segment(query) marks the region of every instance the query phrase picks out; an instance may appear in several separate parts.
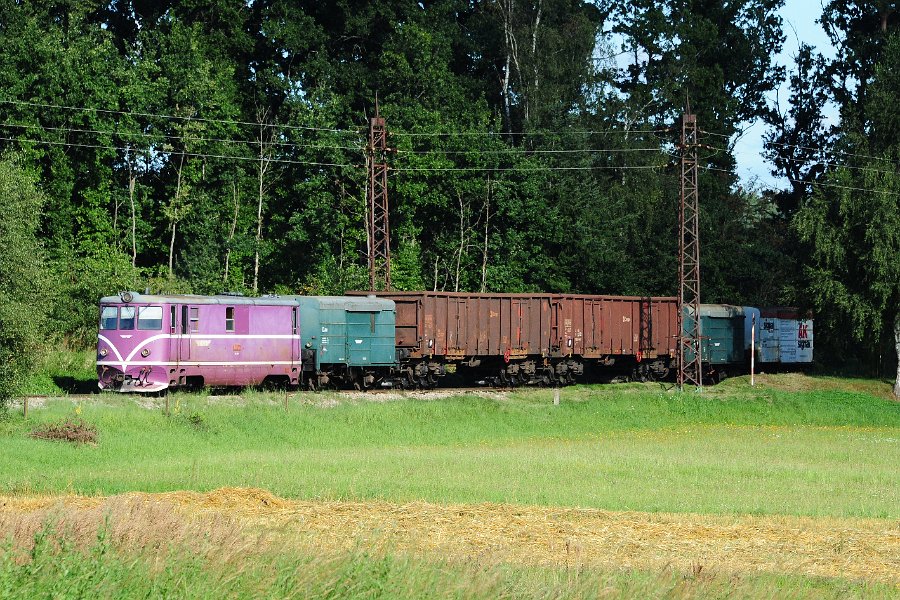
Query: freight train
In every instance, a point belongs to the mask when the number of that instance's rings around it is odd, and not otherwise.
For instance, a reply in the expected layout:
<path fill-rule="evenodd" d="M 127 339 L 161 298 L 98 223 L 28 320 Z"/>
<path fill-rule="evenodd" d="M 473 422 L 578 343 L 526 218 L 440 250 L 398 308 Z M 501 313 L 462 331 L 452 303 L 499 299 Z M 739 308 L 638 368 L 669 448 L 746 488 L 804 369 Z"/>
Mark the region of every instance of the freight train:
<path fill-rule="evenodd" d="M 671 297 L 634 297 L 558 294 L 488 294 L 432 292 L 350 292 L 345 296 L 270 296 L 249 299 L 241 296 L 154 295 L 124 292 L 101 299 L 97 357 L 98 385 L 103 390 L 147 393 L 187 387 L 280 384 L 309 388 L 431 388 L 447 377 L 462 383 L 503 386 L 552 385 L 615 380 L 664 380 L 672 376 L 677 346 L 677 300 Z M 701 353 L 705 376 L 713 380 L 746 370 L 750 355 L 750 329 L 756 322 L 756 359 L 763 367 L 800 366 L 813 362 L 813 321 L 793 309 L 762 309 L 724 305 L 701 305 Z"/>

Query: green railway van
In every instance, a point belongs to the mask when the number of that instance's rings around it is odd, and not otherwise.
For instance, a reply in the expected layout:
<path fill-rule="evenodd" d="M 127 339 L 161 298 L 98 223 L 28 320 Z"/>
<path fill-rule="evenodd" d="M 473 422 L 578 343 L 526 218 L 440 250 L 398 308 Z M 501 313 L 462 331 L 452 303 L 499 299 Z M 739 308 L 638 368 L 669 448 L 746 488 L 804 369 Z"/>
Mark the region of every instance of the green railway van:
<path fill-rule="evenodd" d="M 295 296 L 299 306 L 300 334 L 303 351 L 303 370 L 307 379 L 314 374 L 316 379 L 310 387 L 332 383 L 350 383 L 362 388 L 372 387 L 396 366 L 395 335 L 395 305 L 393 301 L 374 297 Z"/>

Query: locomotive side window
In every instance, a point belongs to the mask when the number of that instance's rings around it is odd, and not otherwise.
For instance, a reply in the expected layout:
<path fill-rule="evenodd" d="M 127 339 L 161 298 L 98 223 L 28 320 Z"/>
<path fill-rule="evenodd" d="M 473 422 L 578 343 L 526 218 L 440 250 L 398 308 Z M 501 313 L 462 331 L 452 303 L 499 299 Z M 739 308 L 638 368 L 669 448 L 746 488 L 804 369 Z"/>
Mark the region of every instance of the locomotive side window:
<path fill-rule="evenodd" d="M 121 306 L 120 311 L 119 330 L 133 330 L 135 326 L 135 315 L 136 309 L 132 306 Z"/>
<path fill-rule="evenodd" d="M 140 307 L 138 314 L 138 330 L 160 330 L 162 327 L 162 318 L 163 314 L 162 307 L 156 306 L 148 306 L 144 307 Z"/>
<path fill-rule="evenodd" d="M 181 333 L 184 334 L 188 333 L 188 306 L 182 306 L 181 315 Z"/>
<path fill-rule="evenodd" d="M 225 330 L 228 332 L 234 332 L 235 328 L 234 311 L 235 311 L 234 307 L 226 307 L 225 312 Z"/>
<path fill-rule="evenodd" d="M 118 308 L 114 306 L 103 306 L 101 314 L 101 321 L 100 328 L 103 330 L 116 330 L 117 325 Z"/>
<path fill-rule="evenodd" d="M 189 324 L 191 333 L 195 333 L 199 331 L 199 308 L 195 307 L 190 307 L 190 320 Z"/>
<path fill-rule="evenodd" d="M 170 333 L 176 333 L 176 308 L 174 305 L 170 305 Z"/>

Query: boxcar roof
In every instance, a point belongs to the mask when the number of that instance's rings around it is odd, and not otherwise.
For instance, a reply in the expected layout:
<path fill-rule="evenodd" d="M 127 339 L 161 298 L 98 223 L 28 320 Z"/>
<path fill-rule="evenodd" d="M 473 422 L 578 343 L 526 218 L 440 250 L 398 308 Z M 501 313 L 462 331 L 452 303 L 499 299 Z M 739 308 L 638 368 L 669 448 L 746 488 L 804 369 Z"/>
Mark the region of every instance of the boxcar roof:
<path fill-rule="evenodd" d="M 173 303 L 203 305 L 260 305 L 279 306 L 296 304 L 292 297 L 269 296 L 255 298 L 227 295 L 206 296 L 187 294 L 158 295 L 152 294 L 142 294 L 135 292 L 130 292 L 132 296 L 131 303 L 150 303 L 169 304 Z M 104 304 L 117 304 L 124 303 L 121 295 L 102 297 L 100 302 Z"/>
<path fill-rule="evenodd" d="M 312 302 L 317 304 L 321 308 L 327 308 L 342 309 L 352 311 L 390 311 L 395 310 L 395 303 L 391 300 L 385 298 L 352 296 L 290 296 L 286 298 L 291 298 L 300 303 L 307 302 Z"/>
<path fill-rule="evenodd" d="M 802 313 L 798 307 L 765 307 L 760 309 L 761 317 L 768 318 L 776 318 L 793 320 L 804 319 L 809 319 L 814 318 L 810 310 Z"/>
<path fill-rule="evenodd" d="M 701 304 L 700 309 L 701 316 L 724 318 L 737 317 L 744 316 L 744 308 L 740 306 L 729 305 L 725 304 Z"/>

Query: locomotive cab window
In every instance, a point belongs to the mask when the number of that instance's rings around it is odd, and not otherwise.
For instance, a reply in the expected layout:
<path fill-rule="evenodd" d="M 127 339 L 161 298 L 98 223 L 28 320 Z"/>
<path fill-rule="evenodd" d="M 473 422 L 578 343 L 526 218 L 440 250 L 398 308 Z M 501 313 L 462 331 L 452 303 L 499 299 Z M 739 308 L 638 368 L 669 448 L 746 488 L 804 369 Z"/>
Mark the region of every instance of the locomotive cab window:
<path fill-rule="evenodd" d="M 135 327 L 135 317 L 136 309 L 132 306 L 122 306 L 120 309 L 119 330 L 133 330 Z"/>
<path fill-rule="evenodd" d="M 140 307 L 138 313 L 138 330 L 160 330 L 162 327 L 162 320 L 163 314 L 162 307 L 156 306 L 147 306 L 143 307 Z"/>
<path fill-rule="evenodd" d="M 234 307 L 226 307 L 225 312 L 225 330 L 228 332 L 235 332 L 235 325 L 234 314 L 235 310 Z"/>
<path fill-rule="evenodd" d="M 191 333 L 195 333 L 199 331 L 199 307 L 190 307 L 189 329 Z"/>
<path fill-rule="evenodd" d="M 114 330 L 117 328 L 118 308 L 115 306 L 102 306 L 100 328 L 103 330 Z"/>

